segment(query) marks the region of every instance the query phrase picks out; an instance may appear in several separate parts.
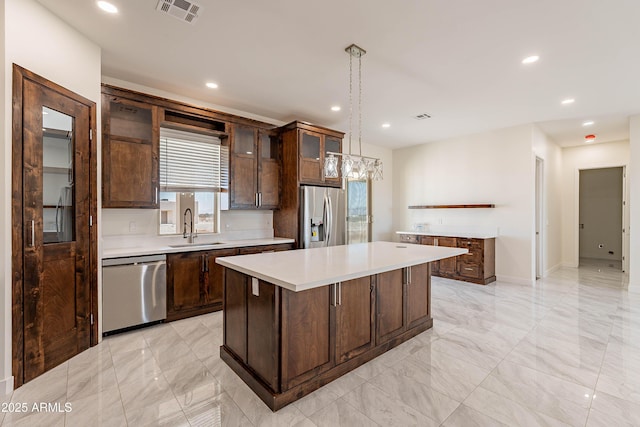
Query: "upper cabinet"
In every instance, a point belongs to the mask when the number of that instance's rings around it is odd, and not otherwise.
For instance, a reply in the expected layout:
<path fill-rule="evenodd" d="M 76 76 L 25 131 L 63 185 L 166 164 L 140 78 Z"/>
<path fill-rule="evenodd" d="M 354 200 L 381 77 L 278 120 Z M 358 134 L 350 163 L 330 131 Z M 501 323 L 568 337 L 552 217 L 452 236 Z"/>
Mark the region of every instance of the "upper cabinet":
<path fill-rule="evenodd" d="M 102 100 L 103 127 L 102 148 L 102 166 L 103 207 L 108 208 L 158 208 L 158 183 L 159 179 L 158 164 L 159 154 L 158 107 L 124 98 L 108 93 L 103 93 Z"/>
<path fill-rule="evenodd" d="M 230 207 L 238 209 L 277 209 L 280 204 L 280 178 L 281 174 L 280 147 L 278 136 L 274 131 L 243 125 L 234 125 L 232 133 L 230 175 Z"/>
<path fill-rule="evenodd" d="M 284 168 L 289 173 L 297 173 L 298 184 L 340 187 L 341 183 L 340 178 L 325 178 L 323 171 L 325 158 L 328 152 L 342 153 L 342 140 L 344 133 L 296 121 L 281 128 L 284 144 Z"/>

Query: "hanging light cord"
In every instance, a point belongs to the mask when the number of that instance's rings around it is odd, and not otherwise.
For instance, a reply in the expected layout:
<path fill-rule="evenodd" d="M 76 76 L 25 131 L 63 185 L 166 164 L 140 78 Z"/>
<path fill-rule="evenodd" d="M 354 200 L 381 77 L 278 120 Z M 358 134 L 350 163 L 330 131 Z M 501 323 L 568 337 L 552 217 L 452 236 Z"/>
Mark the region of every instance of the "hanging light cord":
<path fill-rule="evenodd" d="M 358 64 L 358 70 L 359 74 L 358 79 L 359 90 L 358 99 L 358 111 L 359 115 L 358 124 L 358 129 L 359 135 L 358 133 L 359 145 L 359 155 L 362 156 L 362 72 L 361 61 L 362 55 L 361 52 L 358 56 L 359 63 Z"/>
<path fill-rule="evenodd" d="M 349 66 L 349 155 L 353 154 L 352 153 L 352 125 L 353 107 L 352 92 L 352 88 L 353 82 L 352 84 L 353 77 L 352 79 L 353 74 L 352 67 L 352 56 L 350 52 L 349 56 L 350 57 Z"/>

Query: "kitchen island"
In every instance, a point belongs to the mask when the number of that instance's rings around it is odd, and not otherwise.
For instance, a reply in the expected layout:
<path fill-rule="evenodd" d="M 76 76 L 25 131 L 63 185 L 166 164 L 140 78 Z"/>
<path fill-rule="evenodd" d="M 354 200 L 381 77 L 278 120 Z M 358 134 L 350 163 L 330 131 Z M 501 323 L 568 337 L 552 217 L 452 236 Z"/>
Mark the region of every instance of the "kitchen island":
<path fill-rule="evenodd" d="M 220 356 L 274 412 L 431 327 L 430 262 L 467 253 L 466 249 L 383 242 L 369 243 L 251 255 L 218 258 L 216 262 L 226 267 L 223 298 L 224 320 L 224 341 Z"/>

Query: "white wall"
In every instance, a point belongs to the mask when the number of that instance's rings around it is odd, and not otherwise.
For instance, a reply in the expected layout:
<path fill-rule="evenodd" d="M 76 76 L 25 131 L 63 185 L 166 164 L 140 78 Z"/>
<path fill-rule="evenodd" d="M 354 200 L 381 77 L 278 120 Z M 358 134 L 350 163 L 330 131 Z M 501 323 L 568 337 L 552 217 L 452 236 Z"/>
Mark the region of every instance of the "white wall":
<path fill-rule="evenodd" d="M 630 239 L 631 243 L 629 253 L 629 291 L 640 293 L 640 114 L 630 118 L 630 166 L 628 172 L 628 179 L 630 214 L 629 212 L 630 224 L 635 225 L 630 228 Z"/>
<path fill-rule="evenodd" d="M 535 161 L 532 152 L 532 125 L 524 125 L 396 150 L 393 153 L 393 230 L 411 230 L 413 224 L 420 223 L 466 229 L 499 230 L 496 242 L 496 274 L 499 280 L 528 284 L 532 284 L 535 277 L 532 251 Z M 409 210 L 408 205 L 441 204 L 467 204 L 472 203 L 493 203 L 497 207 L 493 209 L 463 209 Z"/>
<path fill-rule="evenodd" d="M 579 170 L 621 166 L 630 165 L 630 146 L 628 141 L 620 141 L 618 142 L 586 145 L 562 149 L 563 163 L 562 190 L 562 255 L 563 265 L 571 267 L 577 267 L 579 263 L 579 237 L 578 233 L 579 221 L 578 215 L 579 191 Z M 627 176 L 631 179 L 632 174 L 627 169 Z M 633 261 L 633 254 L 629 254 L 630 260 Z M 640 223 L 640 219 L 633 223 Z M 638 183 L 636 188 L 640 187 L 640 183 Z"/>
<path fill-rule="evenodd" d="M 394 240 L 394 235 L 392 232 L 392 219 L 393 211 L 392 207 L 393 179 L 393 152 L 391 149 L 363 143 L 362 146 L 362 154 L 369 157 L 373 157 L 381 159 L 383 163 L 383 181 L 372 181 L 372 214 L 373 218 L 372 237 L 372 241 L 389 241 Z"/>
<path fill-rule="evenodd" d="M 3 270 L 0 279 L 0 286 L 2 293 L 3 326 L 0 331 L 0 341 L 3 342 L 0 369 L 1 392 L 12 388 L 11 356 L 11 248 L 10 244 L 11 228 L 11 125 L 12 63 L 15 63 L 79 94 L 97 103 L 99 122 L 100 90 L 100 48 L 60 20 L 35 1 L 31 0 L 4 0 L 4 16 L 2 20 L 4 31 L 3 79 L 4 85 L 3 110 L 4 126 L 2 136 L 4 149 L 0 153 L 0 161 L 4 167 L 2 190 L 1 194 L 3 210 L 0 219 L 4 237 L 1 250 Z"/>
<path fill-rule="evenodd" d="M 535 166 L 535 156 L 543 159 L 543 217 L 542 242 L 544 255 L 542 268 L 545 275 L 561 266 L 562 260 L 562 216 L 561 212 L 562 190 L 562 149 L 538 128 L 534 124 L 533 131 L 533 161 Z M 534 217 L 534 233 L 535 231 L 535 215 Z M 535 264 L 535 253 L 533 258 Z"/>
<path fill-rule="evenodd" d="M 603 259 L 622 261 L 622 250 L 623 178 L 623 172 L 621 167 L 615 168 L 592 169 L 580 171 L 579 186 L 579 224 L 584 225 L 579 232 L 579 253 L 581 258 Z"/>

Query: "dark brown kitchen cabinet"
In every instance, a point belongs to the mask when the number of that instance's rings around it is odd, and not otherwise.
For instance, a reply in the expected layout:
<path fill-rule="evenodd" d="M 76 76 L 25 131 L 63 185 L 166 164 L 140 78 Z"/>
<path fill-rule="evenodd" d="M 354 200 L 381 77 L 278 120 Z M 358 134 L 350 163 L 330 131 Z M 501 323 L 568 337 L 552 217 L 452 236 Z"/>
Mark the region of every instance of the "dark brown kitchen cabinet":
<path fill-rule="evenodd" d="M 451 257 L 440 260 L 438 270 L 439 274 L 444 277 L 451 277 L 457 275 L 457 268 L 456 257 Z M 455 237 L 437 237 L 437 245 L 447 247 L 457 247 L 457 241 Z"/>
<path fill-rule="evenodd" d="M 272 410 L 276 410 L 322 386 L 432 326 L 430 306 L 430 284 L 428 263 L 296 292 L 226 268 L 224 291 L 224 344 L 221 349 L 221 357 L 258 395 Z"/>
<path fill-rule="evenodd" d="M 373 312 L 374 308 L 374 292 L 373 277 L 369 276 L 343 282 L 333 285 L 336 292 L 334 303 L 336 324 L 335 329 L 335 349 L 336 365 L 345 362 L 369 350 L 375 345 L 374 320 Z"/>
<path fill-rule="evenodd" d="M 389 340 L 402 333 L 406 328 L 406 320 L 404 315 L 405 291 L 403 284 L 404 268 L 383 273 L 377 275 L 376 294 L 376 344 L 378 345 Z"/>
<path fill-rule="evenodd" d="M 281 193 L 279 209 L 274 211 L 274 232 L 276 236 L 299 239 L 299 224 L 300 186 L 305 185 L 311 185 L 341 187 L 341 180 L 336 178 L 330 179 L 324 178 L 323 169 L 325 155 L 326 151 L 342 152 L 342 140 L 344 133 L 298 121 L 294 121 L 278 129 L 281 142 L 282 162 Z M 299 248 L 300 242 L 296 242 Z"/>
<path fill-rule="evenodd" d="M 374 295 L 370 276 L 299 292 L 293 292 L 227 269 L 226 286 L 225 327 L 232 328 L 226 335 L 230 338 L 225 345 L 240 359 L 252 367 L 253 371 L 276 392 L 289 389 L 309 380 L 339 364 L 346 362 L 373 348 L 375 344 L 373 324 L 373 303 Z M 232 338 L 238 332 L 239 324 L 246 329 L 240 332 L 245 339 Z M 282 337 L 281 356 L 277 337 Z M 278 382 L 278 369 L 281 369 L 281 383 Z M 252 284 L 253 280 L 257 281 L 257 289 Z M 288 363 L 279 365 L 285 359 Z M 282 333 L 272 333 L 277 330 Z"/>
<path fill-rule="evenodd" d="M 281 173 L 280 156 L 280 146 L 277 135 L 274 131 L 241 125 L 234 125 L 231 147 L 230 172 L 230 207 L 238 209 L 278 209 L 280 202 L 280 177 Z"/>
<path fill-rule="evenodd" d="M 376 344 L 379 345 L 394 338 L 408 330 L 430 321 L 431 317 L 430 308 L 430 273 L 429 264 L 427 263 L 383 273 L 377 275 L 376 296 Z"/>
<path fill-rule="evenodd" d="M 469 253 L 430 263 L 432 275 L 470 282 L 478 284 L 487 284 L 496 280 L 495 271 L 495 238 L 484 238 L 450 237 L 417 235 L 406 233 L 408 234 L 400 234 L 401 243 L 416 239 L 422 244 L 427 245 L 456 247 L 468 249 Z"/>
<path fill-rule="evenodd" d="M 102 101 L 102 190 L 104 208 L 158 208 L 159 158 L 159 138 L 158 107 L 110 94 L 107 88 L 103 88 Z"/>
<path fill-rule="evenodd" d="M 406 318 L 407 328 L 410 329 L 427 322 L 431 319 L 430 306 L 431 308 L 430 263 L 426 263 L 409 267 L 405 269 L 405 278 L 407 291 L 406 308 Z"/>
<path fill-rule="evenodd" d="M 237 255 L 236 249 L 223 249 L 212 251 L 200 251 L 171 254 L 167 254 L 167 320 L 170 321 L 218 310 L 222 308 L 223 268 L 214 262 L 217 257 Z"/>

